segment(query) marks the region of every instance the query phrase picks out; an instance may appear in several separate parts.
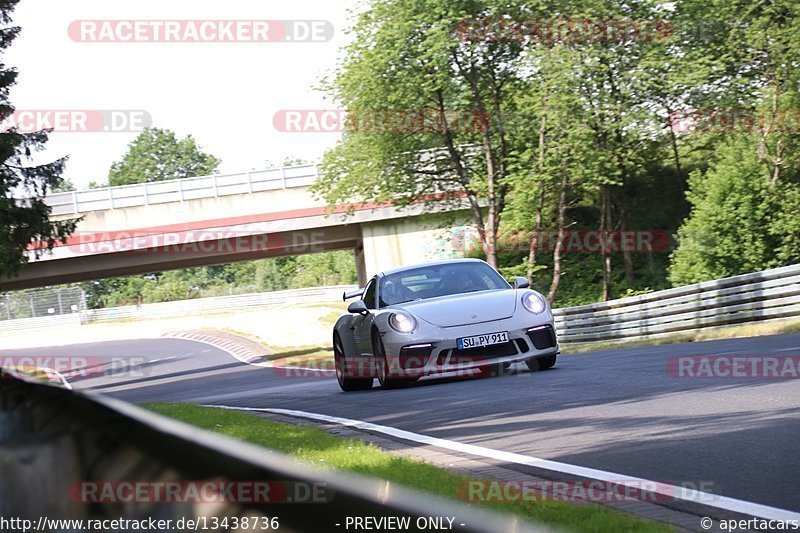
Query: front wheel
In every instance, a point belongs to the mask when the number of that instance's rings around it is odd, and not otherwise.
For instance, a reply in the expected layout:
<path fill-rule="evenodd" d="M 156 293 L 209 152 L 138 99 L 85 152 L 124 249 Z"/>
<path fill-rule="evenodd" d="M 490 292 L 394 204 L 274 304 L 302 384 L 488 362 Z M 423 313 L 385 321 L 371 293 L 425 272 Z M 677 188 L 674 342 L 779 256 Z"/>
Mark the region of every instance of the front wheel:
<path fill-rule="evenodd" d="M 556 364 L 557 354 L 547 356 L 529 359 L 525 361 L 528 368 L 532 371 L 540 371 L 550 369 Z"/>
<path fill-rule="evenodd" d="M 373 381 L 373 377 L 365 378 L 355 378 L 348 375 L 352 373 L 353 369 L 348 367 L 347 361 L 340 336 L 335 332 L 333 339 L 333 345 L 335 369 L 337 380 L 341 389 L 346 392 L 360 390 L 366 390 L 372 388 Z"/>

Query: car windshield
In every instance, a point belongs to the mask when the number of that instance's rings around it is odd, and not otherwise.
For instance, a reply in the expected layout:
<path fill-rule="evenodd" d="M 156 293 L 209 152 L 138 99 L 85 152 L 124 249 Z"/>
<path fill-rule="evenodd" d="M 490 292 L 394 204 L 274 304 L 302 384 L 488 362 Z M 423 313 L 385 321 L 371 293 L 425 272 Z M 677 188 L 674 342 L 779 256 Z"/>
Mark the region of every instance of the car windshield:
<path fill-rule="evenodd" d="M 473 262 L 466 263 L 454 263 L 416 268 L 394 273 L 383 277 L 380 282 L 379 295 L 381 307 L 418 300 L 479 291 L 506 289 L 510 286 L 495 270 L 485 263 Z"/>

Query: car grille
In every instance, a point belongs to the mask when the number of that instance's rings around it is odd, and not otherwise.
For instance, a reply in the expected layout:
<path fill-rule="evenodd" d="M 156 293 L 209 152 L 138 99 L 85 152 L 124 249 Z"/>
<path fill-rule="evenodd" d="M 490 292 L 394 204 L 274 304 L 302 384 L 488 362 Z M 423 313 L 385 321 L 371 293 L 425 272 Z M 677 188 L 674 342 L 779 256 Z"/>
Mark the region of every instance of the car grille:
<path fill-rule="evenodd" d="M 455 349 L 451 350 L 450 363 L 455 364 L 467 363 L 475 361 L 480 361 L 507 356 L 516 355 L 518 350 L 514 342 L 509 342 L 482 347 L 463 349 Z"/>
<path fill-rule="evenodd" d="M 556 345 L 556 337 L 555 333 L 550 325 L 546 325 L 528 329 L 527 333 L 533 344 L 536 349 L 539 350 L 555 347 Z"/>

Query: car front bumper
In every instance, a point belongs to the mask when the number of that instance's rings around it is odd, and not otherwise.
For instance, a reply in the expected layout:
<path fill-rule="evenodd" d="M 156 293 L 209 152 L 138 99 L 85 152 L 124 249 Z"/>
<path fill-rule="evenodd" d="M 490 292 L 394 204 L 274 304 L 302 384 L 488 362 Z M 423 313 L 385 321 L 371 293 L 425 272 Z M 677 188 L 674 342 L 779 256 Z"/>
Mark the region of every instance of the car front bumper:
<path fill-rule="evenodd" d="M 482 323 L 448 327 L 438 327 L 427 324 L 411 335 L 400 334 L 392 330 L 381 333 L 391 377 L 415 378 L 433 374 L 471 371 L 478 368 L 522 361 L 556 354 L 559 350 L 552 316 L 548 313 L 539 317 L 529 315 Z M 477 348 L 458 349 L 457 344 L 459 338 L 508 331 L 509 342 Z"/>

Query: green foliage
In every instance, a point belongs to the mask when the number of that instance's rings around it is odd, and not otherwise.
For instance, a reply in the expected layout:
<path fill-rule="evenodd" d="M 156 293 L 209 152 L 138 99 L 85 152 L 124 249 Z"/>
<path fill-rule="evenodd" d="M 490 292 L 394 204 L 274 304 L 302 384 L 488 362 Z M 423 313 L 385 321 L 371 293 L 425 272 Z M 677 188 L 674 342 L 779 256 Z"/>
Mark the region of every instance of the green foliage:
<path fill-rule="evenodd" d="M 64 192 L 68 192 L 75 191 L 76 187 L 72 181 L 67 178 L 63 178 L 61 183 L 53 187 L 52 187 L 51 191 L 55 193 Z"/>
<path fill-rule="evenodd" d="M 687 195 L 693 211 L 678 232 L 679 246 L 672 255 L 669 276 L 673 284 L 681 285 L 750 272 L 800 261 L 800 235 L 798 221 L 800 189 L 797 184 L 783 183 L 773 189 L 767 169 L 759 159 L 748 136 L 741 136 L 720 146 L 717 160 L 706 173 L 694 172 L 690 180 L 690 191 Z"/>
<path fill-rule="evenodd" d="M 29 258 L 28 246 L 32 243 L 40 243 L 29 253 L 37 258 L 75 230 L 75 220 L 50 221 L 51 208 L 45 203 L 46 194 L 64 185 L 62 175 L 66 158 L 43 164 L 34 161 L 32 154 L 44 150 L 48 138 L 47 131 L 20 134 L 14 127 L 0 133 L 0 276 L 16 276 Z M 18 0 L 5 0 L 0 3 L 0 59 L 20 31 L 19 27 L 11 26 L 12 14 Z M 9 100 L 9 91 L 16 81 L 17 71 L 0 62 L 0 122 L 13 115 L 14 109 Z"/>
<path fill-rule="evenodd" d="M 152 303 L 221 295 L 276 291 L 297 288 L 356 283 L 356 272 L 353 252 L 348 249 L 329 252 L 289 257 L 284 257 L 153 273 L 142 276 L 133 276 L 91 281 L 79 284 L 87 294 L 87 307 L 92 308 L 133 305 L 139 302 Z"/>
<path fill-rule="evenodd" d="M 327 253 L 304 255 L 296 257 L 295 270 L 290 282 L 290 288 L 306 287 L 356 283 L 356 276 L 354 259 L 352 251 L 336 251 Z"/>
<path fill-rule="evenodd" d="M 190 134 L 180 140 L 173 131 L 159 128 L 145 128 L 130 144 L 127 152 L 121 161 L 113 163 L 109 172 L 109 185 L 114 186 L 148 182 L 153 182 L 199 176 L 210 175 L 218 166 L 221 161 L 212 155 L 203 152 Z"/>
<path fill-rule="evenodd" d="M 753 3 L 743 0 L 680 0 L 676 2 L 560 2 L 480 0 L 369 0 L 355 20 L 354 37 L 324 89 L 351 117 L 337 145 L 325 154 L 314 192 L 330 204 L 357 201 L 391 201 L 401 208 L 447 190 L 466 200 L 473 223 L 485 236 L 499 229 L 501 235 L 537 228 L 658 230 L 675 234 L 678 242 L 671 250 L 611 256 L 608 264 L 597 254 L 567 253 L 557 264 L 552 248 L 530 256 L 524 246 L 494 254 L 486 239 L 470 253 L 494 261 L 506 277 L 532 274 L 534 288 L 548 294 L 554 279 L 561 279 L 552 304 L 560 306 L 581 304 L 730 275 L 800 262 L 800 139 L 797 120 L 800 103 L 800 4 L 792 0 Z M 130 302 L 141 296 L 150 301 L 247 291 L 354 282 L 353 254 L 345 251 L 257 261 L 97 282 L 86 286 L 94 306 Z M 190 136 L 179 140 L 172 131 L 153 129 L 143 132 L 109 173 L 112 186 L 212 173 L 219 161 L 201 151 Z M 496 19 L 569 21 L 669 20 L 669 32 L 649 38 L 566 39 L 510 38 L 467 40 L 456 31 L 464 22 Z M 729 124 L 707 131 L 679 131 L 669 127 L 668 118 L 692 110 L 751 113 L 757 118 L 748 128 L 731 131 Z M 48 230 L 34 227 L 47 239 L 69 231 L 69 226 Z M 45 177 L 42 191 L 58 188 L 57 178 Z M 0 77 L 0 89 L 14 80 L 10 70 Z M 288 157 L 283 164 L 303 162 Z"/>

